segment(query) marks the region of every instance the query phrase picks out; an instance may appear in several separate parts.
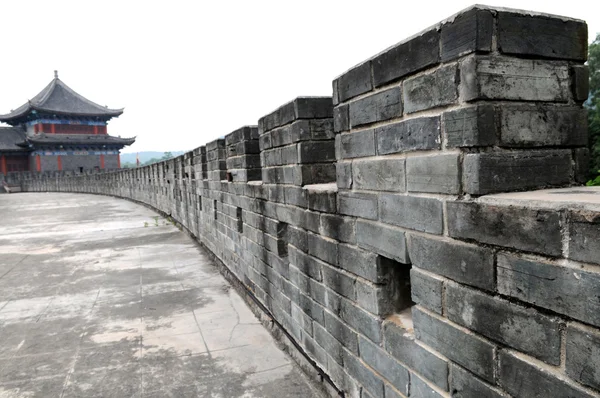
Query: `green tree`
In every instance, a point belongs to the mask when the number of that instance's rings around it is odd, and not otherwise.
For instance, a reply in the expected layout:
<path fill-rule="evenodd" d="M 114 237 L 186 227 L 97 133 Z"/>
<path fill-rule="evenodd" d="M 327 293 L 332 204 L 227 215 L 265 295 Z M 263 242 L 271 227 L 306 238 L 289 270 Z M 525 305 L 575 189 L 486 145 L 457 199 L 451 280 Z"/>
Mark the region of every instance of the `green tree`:
<path fill-rule="evenodd" d="M 171 152 L 164 152 L 163 156 L 162 156 L 161 160 L 167 160 L 173 158 L 173 156 Z"/>
<path fill-rule="evenodd" d="M 588 63 L 590 76 L 590 94 L 588 99 L 584 105 L 588 108 L 590 147 L 590 171 L 592 176 L 592 180 L 588 182 L 588 185 L 596 185 L 600 186 L 600 34 L 597 34 L 596 38 L 589 47 Z"/>

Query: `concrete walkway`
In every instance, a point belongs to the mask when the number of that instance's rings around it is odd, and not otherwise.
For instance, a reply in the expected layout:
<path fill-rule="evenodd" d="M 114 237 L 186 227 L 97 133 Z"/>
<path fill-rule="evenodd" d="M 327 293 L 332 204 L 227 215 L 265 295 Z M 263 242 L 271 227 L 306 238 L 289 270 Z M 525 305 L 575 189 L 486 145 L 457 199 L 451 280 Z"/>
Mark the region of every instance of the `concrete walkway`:
<path fill-rule="evenodd" d="M 201 250 L 182 232 L 149 209 L 127 201 L 108 197 L 78 194 L 22 194 L 0 195 L 0 397 L 311 397 L 320 395 L 286 354 L 282 352 L 235 291 L 228 284 Z"/>

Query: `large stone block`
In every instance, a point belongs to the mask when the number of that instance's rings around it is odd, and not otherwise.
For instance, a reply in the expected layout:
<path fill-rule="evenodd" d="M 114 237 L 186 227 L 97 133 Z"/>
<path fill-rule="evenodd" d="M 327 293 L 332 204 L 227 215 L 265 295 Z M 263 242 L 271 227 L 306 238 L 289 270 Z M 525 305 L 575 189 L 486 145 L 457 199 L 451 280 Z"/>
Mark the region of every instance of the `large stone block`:
<path fill-rule="evenodd" d="M 471 332 L 459 328 L 442 319 L 435 318 L 423 312 L 417 307 L 413 307 L 413 319 L 415 330 L 415 335 L 417 339 L 423 342 L 454 362 L 466 368 L 486 380 L 492 382 L 494 381 L 493 369 L 494 365 L 494 345 L 484 340 L 479 338 Z"/>
<path fill-rule="evenodd" d="M 436 234 L 441 234 L 443 226 L 442 208 L 443 204 L 440 200 L 431 198 L 385 194 L 379 195 L 379 210 L 380 220 L 386 223 L 410 229 Z"/>
<path fill-rule="evenodd" d="M 387 90 L 375 93 L 367 97 L 354 101 L 349 104 L 349 117 L 351 128 L 371 123 L 388 120 L 402 116 L 402 95 L 400 87 L 395 87 Z"/>
<path fill-rule="evenodd" d="M 395 228 L 389 227 L 383 225 L 359 220 L 356 226 L 357 244 L 361 247 L 395 260 L 404 264 L 410 263 L 407 250 L 405 236 L 404 232 Z"/>
<path fill-rule="evenodd" d="M 600 273 L 588 271 L 584 269 L 567 267 L 543 262 L 508 254 L 500 253 L 497 260 L 498 286 L 499 293 L 516 298 L 535 305 L 600 327 L 600 302 L 589 298 L 598 296 L 598 286 L 600 286 Z"/>
<path fill-rule="evenodd" d="M 403 86 L 403 95 L 404 109 L 407 114 L 455 103 L 458 99 L 458 84 L 460 79 L 457 64 L 444 65 L 429 74 L 422 74 L 404 81 Z"/>
<path fill-rule="evenodd" d="M 571 96 L 569 69 L 567 61 L 551 61 L 475 55 L 461 63 L 461 98 L 467 101 L 487 99 L 488 100 L 511 100 L 549 102 L 567 102 Z"/>
<path fill-rule="evenodd" d="M 491 52 L 494 18 L 490 10 L 484 10 L 475 8 L 456 16 L 452 21 L 443 25 L 441 29 L 441 58 L 443 62 L 474 52 Z"/>
<path fill-rule="evenodd" d="M 470 239 L 493 245 L 508 247 L 526 251 L 536 252 L 552 256 L 559 256 L 562 252 L 562 240 L 559 214 L 554 211 L 540 210 L 517 207 L 500 206 L 471 202 L 447 202 L 448 231 L 450 236 L 461 239 Z"/>
<path fill-rule="evenodd" d="M 386 191 L 405 192 L 405 159 L 370 159 L 368 160 L 355 160 L 352 164 L 353 187 L 356 189 Z"/>
<path fill-rule="evenodd" d="M 566 351 L 566 372 L 572 378 L 583 384 L 600 391 L 600 333 L 596 330 L 580 325 L 570 324 L 567 330 Z"/>
<path fill-rule="evenodd" d="M 531 362 L 526 362 L 523 358 L 503 350 L 499 352 L 499 365 L 498 374 L 500 386 L 507 392 L 513 396 L 524 397 L 559 397 L 582 398 L 592 398 L 593 396 L 585 392 L 580 388 L 576 387 L 572 384 L 566 382 L 547 370 Z"/>
<path fill-rule="evenodd" d="M 429 156 L 420 156 L 410 157 L 406 159 L 406 182 L 408 191 L 433 193 L 456 194 L 460 193 L 460 181 L 461 177 L 460 162 L 460 157 L 458 153 L 450 154 L 437 154 Z"/>
<path fill-rule="evenodd" d="M 588 38 L 587 24 L 583 21 L 564 18 L 539 15 L 535 16 L 523 13 L 498 12 L 498 48 L 501 53 L 523 55 L 538 57 L 564 59 L 583 61 L 587 60 Z"/>
<path fill-rule="evenodd" d="M 397 45 L 380 54 L 372 60 L 374 86 L 378 87 L 395 80 L 418 71 L 439 62 L 439 33 L 436 29 L 432 29 Z"/>
<path fill-rule="evenodd" d="M 376 128 L 375 133 L 376 137 L 377 153 L 380 155 L 420 150 L 440 149 L 441 145 L 440 130 L 440 119 L 438 115 L 434 117 L 421 117 L 403 121 L 393 124 Z"/>
<path fill-rule="evenodd" d="M 450 320 L 459 324 L 482 335 L 535 357 L 553 365 L 560 365 L 560 324 L 558 319 L 545 316 L 534 310 L 460 286 L 456 284 L 451 283 L 446 286 L 446 294 L 447 316 Z"/>

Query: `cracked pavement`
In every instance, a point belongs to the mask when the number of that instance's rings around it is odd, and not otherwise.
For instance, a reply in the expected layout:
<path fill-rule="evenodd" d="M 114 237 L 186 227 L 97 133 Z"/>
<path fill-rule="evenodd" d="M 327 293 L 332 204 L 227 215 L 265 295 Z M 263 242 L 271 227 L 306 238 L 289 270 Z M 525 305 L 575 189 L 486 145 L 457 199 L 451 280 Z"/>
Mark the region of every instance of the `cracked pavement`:
<path fill-rule="evenodd" d="M 94 195 L 49 193 L 21 193 L 0 196 L 0 397 L 309 397 L 322 395 L 297 366 L 276 344 L 271 336 L 203 252 L 184 233 L 149 209 L 125 200 Z"/>

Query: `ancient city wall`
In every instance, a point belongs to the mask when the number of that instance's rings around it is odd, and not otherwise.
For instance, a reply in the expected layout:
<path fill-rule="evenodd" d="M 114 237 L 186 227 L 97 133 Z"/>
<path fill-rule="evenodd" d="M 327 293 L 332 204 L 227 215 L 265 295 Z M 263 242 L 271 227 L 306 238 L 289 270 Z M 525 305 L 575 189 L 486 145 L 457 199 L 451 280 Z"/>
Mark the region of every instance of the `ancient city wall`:
<path fill-rule="evenodd" d="M 175 218 L 230 269 L 342 392 L 353 397 L 600 397 L 600 207 L 581 203 L 541 201 L 524 196 L 497 193 L 575 186 L 584 181 L 587 157 L 587 125 L 582 103 L 587 98 L 587 26 L 581 21 L 475 6 L 377 55 L 334 79 L 332 98 L 297 98 L 260 119 L 257 126 L 245 127 L 175 159 L 136 169 L 78 175 L 72 173 L 16 174 L 8 177 L 21 181 L 25 191 L 87 192 L 113 195 L 145 203 Z"/>

